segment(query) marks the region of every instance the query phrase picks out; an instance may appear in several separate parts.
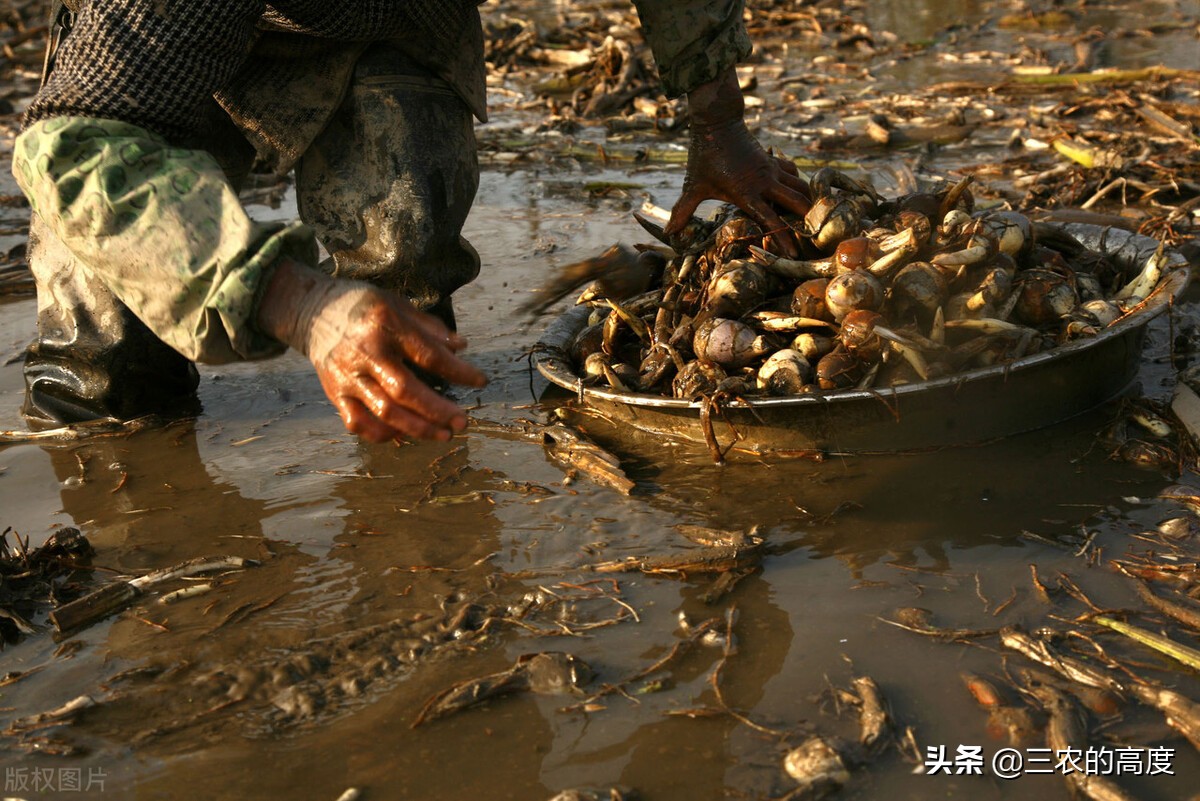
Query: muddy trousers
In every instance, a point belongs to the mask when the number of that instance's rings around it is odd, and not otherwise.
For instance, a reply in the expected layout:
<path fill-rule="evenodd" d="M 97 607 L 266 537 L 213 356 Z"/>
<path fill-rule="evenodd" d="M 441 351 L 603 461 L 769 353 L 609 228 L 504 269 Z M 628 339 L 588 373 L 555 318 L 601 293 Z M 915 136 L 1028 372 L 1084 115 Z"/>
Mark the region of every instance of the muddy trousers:
<path fill-rule="evenodd" d="M 419 307 L 454 325 L 451 294 L 479 274 L 479 255 L 460 234 L 478 186 L 478 163 L 470 110 L 449 85 L 383 42 L 364 52 L 342 104 L 300 160 L 295 169 L 298 211 L 330 256 L 320 266 L 335 277 L 365 280 L 407 296 Z M 155 336 L 150 327 L 170 323 L 138 319 L 35 215 L 31 225 L 29 259 L 38 292 L 37 337 L 27 351 L 25 363 L 26 397 L 23 412 L 33 425 L 46 425 L 109 417 L 128 419 L 146 414 L 194 413 L 198 375 L 194 365 Z M 250 158 L 242 148 L 233 156 L 215 141 L 212 149 L 235 186 L 250 169 Z M 230 125 L 225 135 L 239 136 Z"/>

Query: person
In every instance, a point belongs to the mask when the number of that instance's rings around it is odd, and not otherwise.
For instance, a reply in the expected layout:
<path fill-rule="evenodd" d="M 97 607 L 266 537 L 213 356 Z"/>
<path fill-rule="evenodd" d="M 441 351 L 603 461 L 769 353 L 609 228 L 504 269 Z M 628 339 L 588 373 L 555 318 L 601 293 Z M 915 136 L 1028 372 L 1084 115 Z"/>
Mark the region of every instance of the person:
<path fill-rule="evenodd" d="M 33 426 L 165 412 L 193 402 L 198 377 L 193 363 L 266 358 L 293 347 L 306 355 L 347 429 L 370 441 L 410 438 L 447 439 L 468 424 L 463 410 L 427 383 L 440 379 L 477 388 L 487 379 L 460 355 L 467 342 L 456 333 L 451 295 L 478 274 L 480 257 L 460 233 L 479 182 L 472 116 L 486 120 L 482 25 L 472 0 L 277 0 L 71 0 L 55 9 L 54 39 L 42 88 L 29 107 L 13 156 L 13 173 L 33 208 L 29 256 L 38 289 L 38 335 L 27 351 L 25 416 Z M 734 65 L 751 51 L 740 0 L 634 0 L 668 95 L 689 97 L 691 140 L 684 189 L 666 228 L 677 232 L 704 198 L 733 202 L 778 237 L 784 253 L 797 253 L 778 211 L 804 213 L 808 187 L 789 164 L 770 156 L 748 132 Z M 300 223 L 251 222 L 236 197 L 252 166 L 295 175 Z M 320 262 L 318 242 L 330 256 Z"/>

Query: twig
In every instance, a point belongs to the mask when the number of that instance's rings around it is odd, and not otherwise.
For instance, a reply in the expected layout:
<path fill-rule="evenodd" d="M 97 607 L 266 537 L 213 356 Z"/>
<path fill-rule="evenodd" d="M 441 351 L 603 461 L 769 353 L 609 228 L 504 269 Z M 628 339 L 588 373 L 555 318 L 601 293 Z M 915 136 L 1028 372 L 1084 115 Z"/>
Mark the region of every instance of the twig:
<path fill-rule="evenodd" d="M 256 560 L 233 556 L 195 558 L 166 569 L 157 570 L 132 580 L 113 583 L 58 608 L 51 612 L 49 617 L 58 631 L 73 631 L 92 624 L 123 608 L 140 596 L 150 587 L 172 580 L 220 570 L 239 569 L 259 565 Z"/>
<path fill-rule="evenodd" d="M 1096 606 L 1090 599 L 1067 574 L 1059 572 L 1058 575 L 1059 586 L 1065 590 L 1068 594 L 1088 607 L 1094 613 L 1099 613 L 1103 611 L 1100 607 Z"/>
<path fill-rule="evenodd" d="M 1016 586 L 1014 585 L 1010 596 L 998 606 L 996 608 L 992 613 L 993 617 L 998 616 L 1014 602 L 1018 596 L 1018 591 Z"/>
<path fill-rule="evenodd" d="M 1200 613 L 1162 598 L 1152 592 L 1147 584 L 1139 579 L 1131 576 L 1136 591 L 1140 598 L 1159 612 L 1193 629 L 1200 631 Z M 1124 568 L 1118 568 L 1125 572 Z"/>
<path fill-rule="evenodd" d="M 1050 605 L 1050 592 L 1042 582 L 1042 579 L 1038 578 L 1038 566 L 1030 562 L 1030 579 L 1033 584 L 1033 591 L 1043 603 Z"/>
<path fill-rule="evenodd" d="M 975 592 L 977 596 L 983 603 L 983 612 L 986 613 L 991 604 L 990 600 L 983 594 L 980 577 L 978 571 L 972 575 L 974 575 Z"/>

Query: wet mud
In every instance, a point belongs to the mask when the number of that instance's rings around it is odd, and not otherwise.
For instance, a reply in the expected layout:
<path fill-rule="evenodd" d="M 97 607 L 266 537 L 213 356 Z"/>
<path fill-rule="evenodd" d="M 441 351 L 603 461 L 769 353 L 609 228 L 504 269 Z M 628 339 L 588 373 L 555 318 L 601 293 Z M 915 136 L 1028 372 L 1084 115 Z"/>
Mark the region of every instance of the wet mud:
<path fill-rule="evenodd" d="M 554 269 L 643 236 L 629 214 L 645 200 L 669 207 L 683 179 L 679 165 L 562 158 L 562 140 L 509 148 L 541 115 L 497 91 L 494 120 L 477 131 L 488 162 L 465 234 L 483 254 L 483 273 L 455 297 L 471 359 L 493 379 L 484 391 L 454 390 L 477 424 L 447 444 L 365 446 L 347 435 L 301 357 L 202 370 L 200 417 L 133 434 L 73 443 L 0 445 L 0 522 L 40 545 L 54 529 L 77 526 L 93 545 L 94 582 L 219 553 L 259 560 L 259 567 L 209 578 L 213 589 L 165 606 L 150 598 L 66 638 L 46 629 L 3 646 L 0 673 L 23 676 L 0 687 L 0 771 L 77 768 L 104 777 L 103 799 L 336 798 L 353 786 L 367 799 L 546 799 L 567 788 L 625 786 L 650 800 L 783 798 L 797 786 L 782 767 L 789 751 L 813 736 L 859 738 L 859 715 L 836 701 L 856 677 L 871 676 L 918 747 L 980 745 L 988 756 L 1011 742 L 963 687 L 964 670 L 1001 682 L 1032 664 L 991 638 L 945 643 L 883 622 L 902 606 L 927 608 L 938 625 L 963 629 L 1080 627 L 1140 674 L 1200 699 L 1198 674 L 1073 618 L 1090 610 L 1065 585 L 1103 609 L 1144 609 L 1134 584 L 1109 561 L 1147 548 L 1137 535 L 1190 510 L 1158 495 L 1177 484 L 1200 496 L 1200 476 L 1143 469 L 1115 459 L 1101 436 L 1121 411 L 1115 403 L 1054 427 L 978 447 L 813 462 L 737 455 L 718 468 L 702 446 L 619 430 L 592 416 L 573 419 L 591 438 L 619 456 L 634 489 L 627 496 L 565 473 L 521 427 L 567 401 L 529 369 L 528 352 L 545 322 L 529 323 L 516 311 Z M 888 747 L 851 775 L 838 798 L 1071 798 L 1061 776 L 922 776 L 897 748 Z M 1200 786 L 1200 755 L 1161 715 L 1130 700 L 1092 718 L 1092 744 L 1172 747 L 1174 775 L 1115 777 L 1142 799 L 1186 799 Z M 509 672 L 523 655 L 566 651 L 590 667 L 576 693 L 507 692 L 412 728 L 428 701 L 458 684 Z M 756 533 L 764 542 L 732 588 L 707 571 L 598 572 L 606 561 L 687 556 L 703 546 L 679 526 Z M 1181 305 L 1152 325 L 1134 393 L 1168 399 L 1177 369 L 1189 365 L 1200 291 L 1192 288 Z M 1191 19 L 1192 29 L 1112 41 L 1102 58 L 1127 69 L 1162 63 L 1196 70 L 1196 6 L 1182 3 L 1146 4 L 1148 19 Z M 34 298 L 0 295 L 0 430 L 20 428 L 20 355 L 34 327 Z M 878 4 L 866 18 L 907 42 L 944 37 L 950 9 L 970 22 L 1014 12 L 998 5 Z M 1003 141 L 981 146 L 872 154 L 866 168 L 882 188 L 904 165 L 943 174 L 996 158 Z M 986 74 L 997 67 L 905 58 L 891 77 L 927 85 L 933 72 Z M 970 48 L 1011 49 L 1038 36 L 991 25 Z M 19 725 L 86 694 L 96 703 L 59 725 Z M 1126 24 L 1126 5 L 1084 8 L 1088 24 Z M 250 206 L 261 218 L 293 218 L 294 196 L 286 190 L 275 205 Z M 1195 634 L 1144 615 L 1137 622 L 1195 646 Z M 676 152 L 684 140 L 644 133 L 632 145 Z M 6 796 L 77 799 L 71 790 L 18 791 L 9 785 Z M 763 119 L 759 133 L 785 150 L 797 142 Z M 19 228 L 22 209 L 3 207 L 0 220 Z M 0 235 L 0 254 L 20 245 L 18 233 Z M 606 135 L 586 126 L 575 143 Z M 0 175 L 0 193 L 15 194 L 11 180 Z M 1044 746 L 1040 732 L 1021 746 Z"/>

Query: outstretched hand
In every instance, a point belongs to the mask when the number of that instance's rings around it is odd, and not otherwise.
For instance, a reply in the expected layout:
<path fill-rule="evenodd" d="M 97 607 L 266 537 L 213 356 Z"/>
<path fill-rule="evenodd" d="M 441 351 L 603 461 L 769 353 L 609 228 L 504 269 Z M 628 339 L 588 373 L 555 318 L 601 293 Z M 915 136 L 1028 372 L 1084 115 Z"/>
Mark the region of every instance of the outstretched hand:
<path fill-rule="evenodd" d="M 769 155 L 748 131 L 744 121 L 744 104 L 735 71 L 731 68 L 725 75 L 688 93 L 691 137 L 686 175 L 681 196 L 664 231 L 670 236 L 682 230 L 703 200 L 715 199 L 735 204 L 756 222 L 785 255 L 794 258 L 800 255 L 798 243 L 790 226 L 782 220 L 777 209 L 803 216 L 811 206 L 809 187 L 789 160 Z"/>
<path fill-rule="evenodd" d="M 349 431 L 374 442 L 405 438 L 446 440 L 467 426 L 467 418 L 460 408 L 425 384 L 409 367 L 414 366 L 458 384 L 479 387 L 486 385 L 486 376 L 456 355 L 467 343 L 435 317 L 416 310 L 406 299 L 361 282 L 331 279 L 293 262 L 278 265 L 259 308 L 258 323 L 264 331 L 306 354 L 314 366 L 324 390 Z"/>

